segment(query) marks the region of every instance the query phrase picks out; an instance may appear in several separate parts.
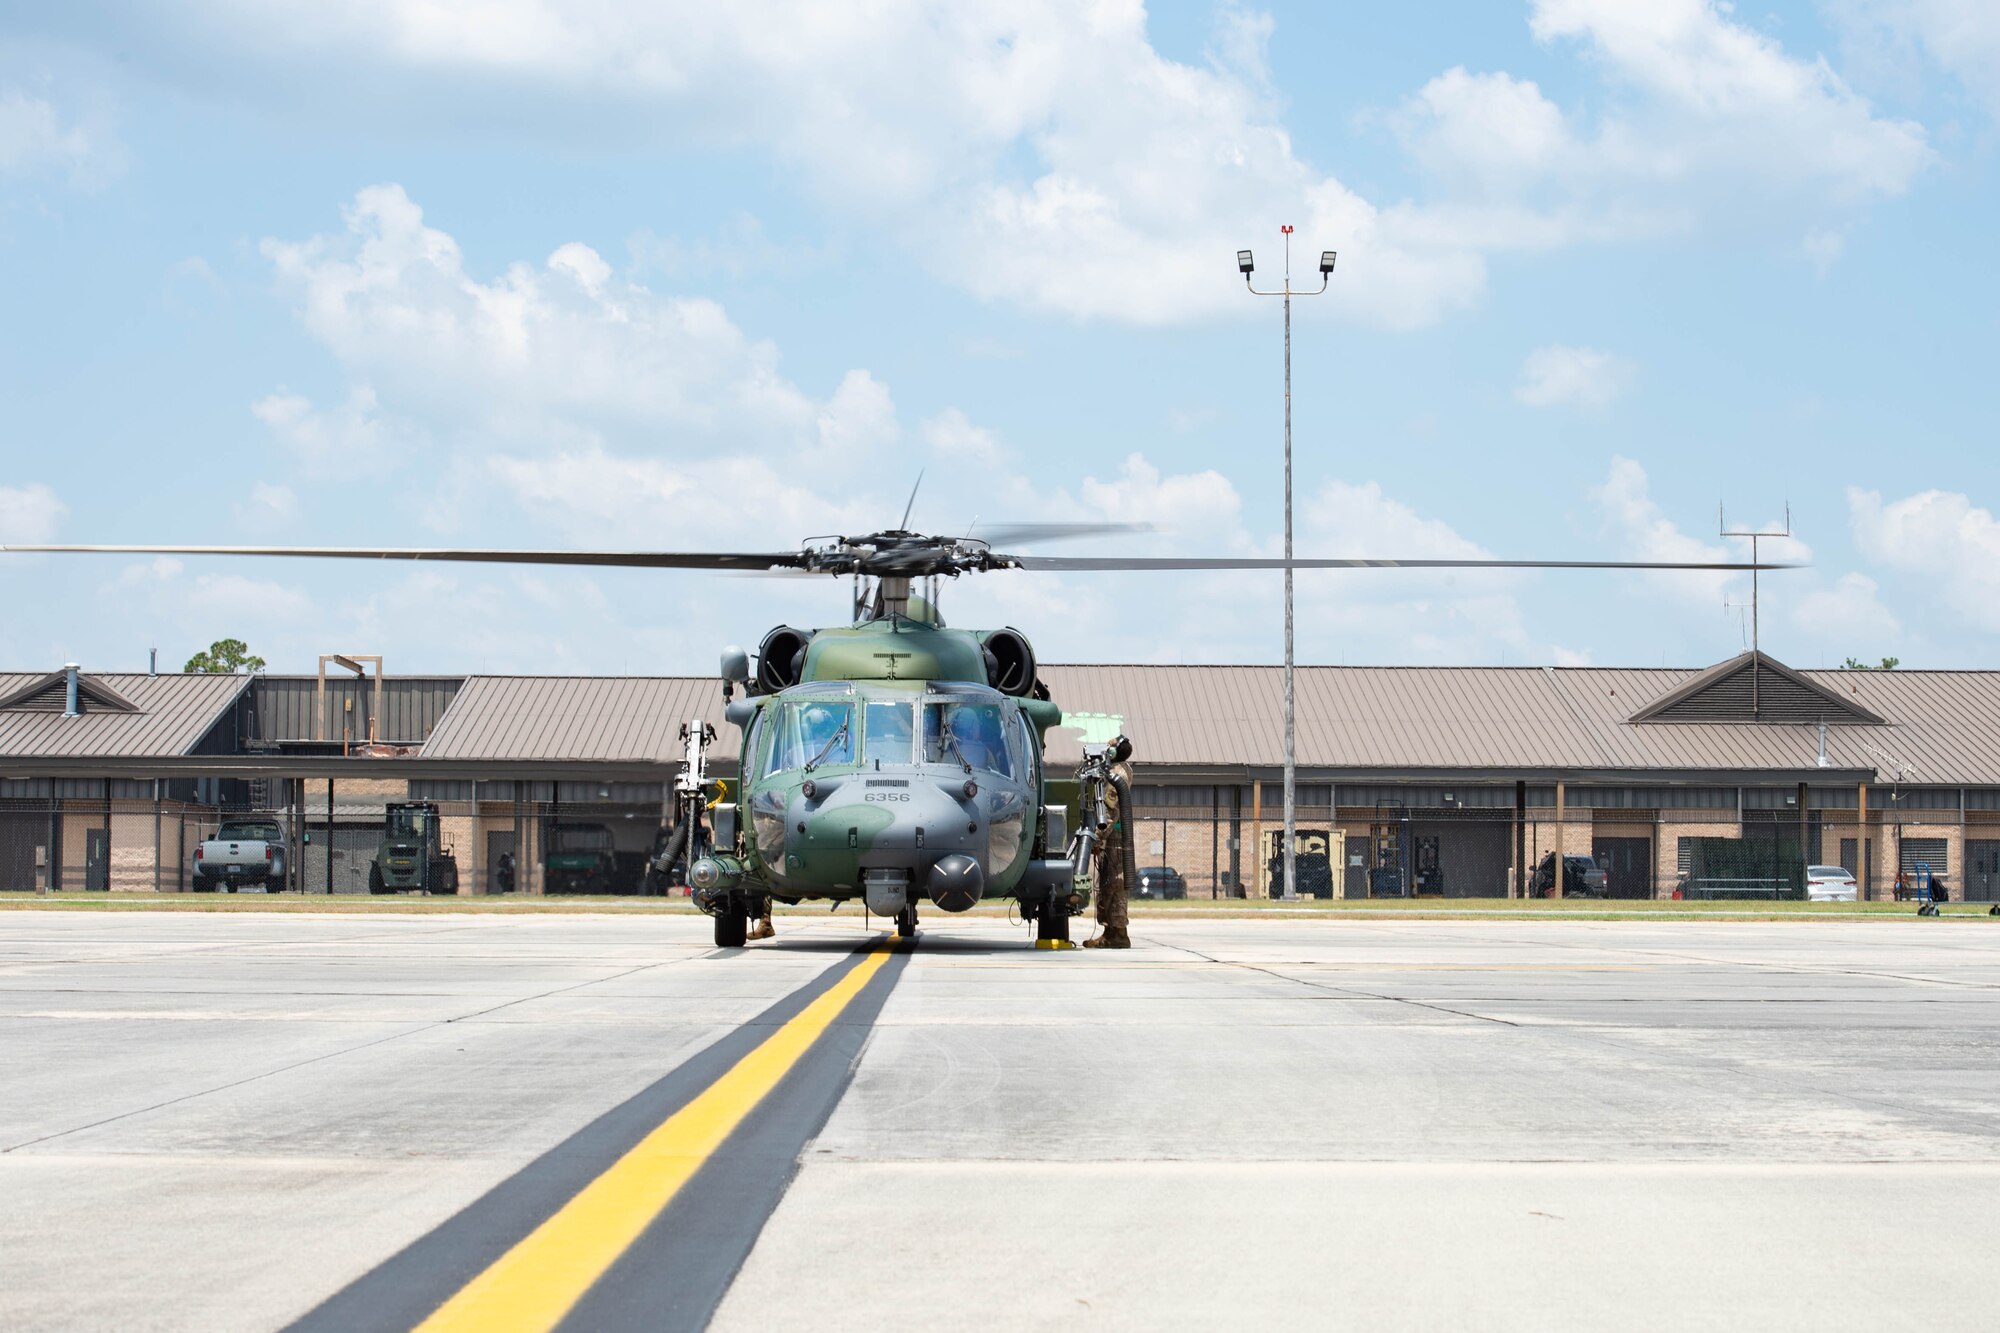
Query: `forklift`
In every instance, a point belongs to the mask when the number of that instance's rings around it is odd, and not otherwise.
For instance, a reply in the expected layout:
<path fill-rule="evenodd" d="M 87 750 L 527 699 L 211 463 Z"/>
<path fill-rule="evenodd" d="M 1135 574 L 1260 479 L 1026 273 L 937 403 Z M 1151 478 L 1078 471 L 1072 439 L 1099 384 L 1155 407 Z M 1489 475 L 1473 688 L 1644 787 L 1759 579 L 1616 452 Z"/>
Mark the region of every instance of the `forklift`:
<path fill-rule="evenodd" d="M 458 871 L 453 850 L 443 843 L 439 810 L 434 802 L 391 803 L 386 807 L 384 832 L 369 872 L 369 892 L 375 894 L 411 891 L 440 895 L 455 895 L 458 890 Z"/>

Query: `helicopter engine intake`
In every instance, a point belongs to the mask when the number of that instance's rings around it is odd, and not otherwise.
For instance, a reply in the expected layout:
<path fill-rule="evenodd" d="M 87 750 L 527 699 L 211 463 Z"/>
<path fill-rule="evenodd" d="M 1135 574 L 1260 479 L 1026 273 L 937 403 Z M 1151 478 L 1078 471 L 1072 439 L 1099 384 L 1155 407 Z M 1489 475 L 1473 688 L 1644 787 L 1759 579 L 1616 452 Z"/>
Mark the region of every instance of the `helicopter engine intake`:
<path fill-rule="evenodd" d="M 814 635 L 813 631 L 780 625 L 768 632 L 759 645 L 756 682 L 759 693 L 776 693 L 799 683 L 803 673 L 806 651 Z"/>
<path fill-rule="evenodd" d="M 986 663 L 989 685 L 1003 693 L 1018 698 L 1030 696 L 1037 677 L 1037 665 L 1034 651 L 1026 636 L 1011 627 L 984 633 L 981 638 Z"/>

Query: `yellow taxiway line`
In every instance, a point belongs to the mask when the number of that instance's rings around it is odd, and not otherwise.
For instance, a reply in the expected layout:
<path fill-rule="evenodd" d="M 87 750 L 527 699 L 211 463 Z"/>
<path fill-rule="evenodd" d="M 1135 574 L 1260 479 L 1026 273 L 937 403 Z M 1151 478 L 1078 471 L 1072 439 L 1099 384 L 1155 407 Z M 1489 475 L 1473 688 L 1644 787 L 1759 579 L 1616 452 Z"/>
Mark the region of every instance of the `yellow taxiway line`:
<path fill-rule="evenodd" d="M 548 1219 L 454 1295 L 417 1328 L 423 1333 L 549 1330 L 555 1327 L 747 1116 L 782 1079 L 890 958 L 890 950 L 878 948 L 673 1116 L 669 1117 Z"/>

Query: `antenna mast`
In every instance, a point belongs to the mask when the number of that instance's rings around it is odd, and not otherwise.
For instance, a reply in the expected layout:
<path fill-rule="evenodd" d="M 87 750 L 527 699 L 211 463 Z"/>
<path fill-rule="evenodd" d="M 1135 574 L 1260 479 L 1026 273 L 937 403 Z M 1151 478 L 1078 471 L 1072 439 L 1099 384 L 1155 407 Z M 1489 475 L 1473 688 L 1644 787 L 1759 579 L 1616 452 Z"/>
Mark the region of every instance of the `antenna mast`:
<path fill-rule="evenodd" d="M 1760 716 L 1759 681 L 1761 661 L 1759 614 L 1759 569 L 1760 562 L 1759 540 L 1767 537 L 1790 538 L 1792 534 L 1789 504 L 1787 500 L 1783 528 L 1779 532 L 1768 529 L 1748 530 L 1729 530 L 1722 504 L 1718 505 L 1719 536 L 1725 538 L 1748 538 L 1752 547 L 1751 649 L 1753 658 L 1751 668 L 1753 718 Z"/>

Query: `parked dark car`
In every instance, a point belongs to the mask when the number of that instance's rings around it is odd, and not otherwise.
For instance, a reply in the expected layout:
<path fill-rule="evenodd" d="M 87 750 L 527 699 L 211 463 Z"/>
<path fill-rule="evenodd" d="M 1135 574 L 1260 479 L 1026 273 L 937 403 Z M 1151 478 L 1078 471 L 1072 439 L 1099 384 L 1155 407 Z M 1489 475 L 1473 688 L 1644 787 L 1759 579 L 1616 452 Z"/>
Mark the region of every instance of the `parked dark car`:
<path fill-rule="evenodd" d="M 1184 879 L 1175 868 L 1167 866 L 1139 867 L 1137 884 L 1131 887 L 1131 896 L 1136 898 L 1159 899 L 1186 899 L 1187 887 Z"/>
<path fill-rule="evenodd" d="M 1563 892 L 1565 896 L 1609 898 L 1608 873 L 1589 857 L 1581 855 L 1565 855 L 1564 860 Z M 1554 853 L 1544 856 L 1530 884 L 1530 894 L 1541 896 L 1550 892 L 1553 883 L 1552 864 Z"/>

